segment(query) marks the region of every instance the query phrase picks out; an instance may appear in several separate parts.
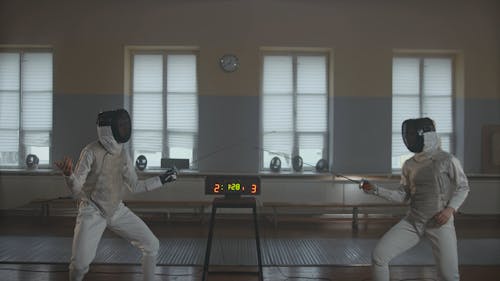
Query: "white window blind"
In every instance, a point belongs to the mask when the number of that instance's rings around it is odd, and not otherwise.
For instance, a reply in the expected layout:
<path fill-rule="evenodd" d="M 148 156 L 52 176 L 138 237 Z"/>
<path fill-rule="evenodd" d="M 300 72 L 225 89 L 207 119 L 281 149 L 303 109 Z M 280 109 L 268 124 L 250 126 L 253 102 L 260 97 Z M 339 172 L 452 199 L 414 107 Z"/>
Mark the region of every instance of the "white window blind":
<path fill-rule="evenodd" d="M 262 104 L 262 123 L 263 137 L 262 168 L 267 169 L 272 158 L 276 156 L 280 158 L 283 169 L 290 169 L 292 156 L 298 155 L 303 158 L 305 170 L 311 170 L 318 160 L 324 158 L 326 154 L 328 113 L 327 106 L 328 90 L 327 55 L 302 55 L 298 54 L 286 55 L 280 55 L 266 54 L 263 61 Z"/>
<path fill-rule="evenodd" d="M 161 158 L 188 158 L 192 164 L 197 145 L 198 125 L 198 116 L 196 54 L 134 54 L 133 59 L 133 93 L 132 106 L 133 134 L 132 147 L 134 158 L 142 154 L 148 158 L 148 167 L 154 168 L 161 166 Z"/>
<path fill-rule="evenodd" d="M 53 75 L 52 54 L 44 52 L 6 52 L 0 54 L 0 165 L 6 167 L 19 167 L 24 165 L 24 159 L 27 154 L 37 154 L 40 166 L 50 166 L 53 101 Z"/>
<path fill-rule="evenodd" d="M 170 158 L 189 158 L 191 164 L 193 161 L 193 150 L 197 145 L 198 120 L 197 91 L 197 82 L 196 55 L 167 55 L 167 142 L 168 154 Z"/>
<path fill-rule="evenodd" d="M 18 152 L 19 152 L 20 110 L 20 53 L 0 53 L 0 164 L 3 166 L 19 166 L 19 161 Z"/>
<path fill-rule="evenodd" d="M 132 143 L 134 159 L 141 155 L 145 155 L 148 160 L 148 166 L 153 167 L 159 167 L 162 155 L 163 141 L 163 55 L 141 55 L 139 54 L 134 56 L 133 65 L 133 73 L 132 126 Z"/>
<path fill-rule="evenodd" d="M 442 148 L 447 151 L 451 151 L 453 143 L 453 108 L 452 104 L 453 90 L 453 62 L 452 58 L 430 57 L 395 57 L 393 60 L 393 99 L 392 122 L 392 169 L 395 170 L 401 169 L 402 165 L 406 159 L 410 158 L 413 154 L 407 150 L 403 142 L 401 134 L 401 126 L 403 121 L 410 118 L 428 117 L 434 120 L 436 124 L 436 131 L 440 135 Z"/>

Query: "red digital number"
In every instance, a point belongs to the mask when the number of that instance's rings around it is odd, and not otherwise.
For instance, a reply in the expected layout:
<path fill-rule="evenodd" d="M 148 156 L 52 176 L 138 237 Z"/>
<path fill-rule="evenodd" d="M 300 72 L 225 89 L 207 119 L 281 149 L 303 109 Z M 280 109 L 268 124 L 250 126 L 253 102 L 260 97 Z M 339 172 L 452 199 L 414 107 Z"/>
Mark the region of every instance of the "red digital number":
<path fill-rule="evenodd" d="M 213 192 L 215 193 L 219 193 L 220 191 L 220 184 L 216 183 L 217 184 L 214 184 Z"/>
<path fill-rule="evenodd" d="M 257 185 L 256 184 L 252 184 L 251 187 L 251 193 L 253 194 L 257 193 Z"/>

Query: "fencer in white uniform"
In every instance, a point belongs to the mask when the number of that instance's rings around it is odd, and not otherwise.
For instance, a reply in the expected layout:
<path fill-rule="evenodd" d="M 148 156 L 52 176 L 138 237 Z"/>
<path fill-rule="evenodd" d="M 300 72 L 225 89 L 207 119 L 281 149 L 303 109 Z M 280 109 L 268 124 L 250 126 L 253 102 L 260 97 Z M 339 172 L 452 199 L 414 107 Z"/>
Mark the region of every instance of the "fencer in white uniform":
<path fill-rule="evenodd" d="M 154 280 L 157 253 L 159 248 L 159 241 L 144 222 L 123 204 L 122 200 L 127 188 L 133 193 L 150 191 L 159 188 L 164 184 L 176 180 L 177 173 L 170 169 L 160 176 L 156 176 L 143 180 L 139 180 L 131 160 L 123 146 L 130 138 L 131 130 L 131 122 L 128 112 L 123 109 L 99 113 L 97 121 L 97 130 L 98 140 L 88 144 L 82 151 L 78 162 L 73 172 L 73 162 L 71 158 L 65 157 L 63 161 L 55 162 L 56 166 L 62 170 L 68 187 L 74 198 L 80 199 L 79 208 L 74 233 L 71 259 L 69 269 L 70 281 L 81 281 L 89 269 L 89 265 L 95 257 L 98 244 L 106 228 L 111 230 L 128 241 L 142 251 L 142 265 L 144 280 L 149 281 Z"/>
<path fill-rule="evenodd" d="M 453 215 L 462 204 L 468 195 L 469 189 L 468 181 L 464 173 L 459 160 L 449 153 L 441 150 L 439 137 L 435 131 L 434 122 L 429 118 L 421 118 L 419 119 L 408 119 L 403 122 L 403 137 L 405 144 L 409 150 L 415 153 L 413 157 L 407 160 L 402 167 L 402 171 L 400 188 L 395 190 L 382 187 L 367 181 L 362 181 L 361 186 L 365 192 L 377 195 L 389 200 L 399 202 L 409 202 L 409 210 L 406 216 L 386 233 L 377 244 L 372 254 L 373 277 L 375 281 L 390 281 L 389 262 L 395 257 L 416 245 L 423 237 L 427 237 L 431 244 L 436 264 L 439 279 L 448 281 L 459 280 L 457 241 Z"/>

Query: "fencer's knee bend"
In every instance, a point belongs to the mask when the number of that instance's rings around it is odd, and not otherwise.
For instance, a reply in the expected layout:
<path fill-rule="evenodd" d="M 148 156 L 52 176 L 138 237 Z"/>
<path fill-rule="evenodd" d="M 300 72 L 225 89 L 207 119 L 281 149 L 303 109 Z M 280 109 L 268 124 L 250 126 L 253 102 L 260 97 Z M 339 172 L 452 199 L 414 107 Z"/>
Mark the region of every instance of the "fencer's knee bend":
<path fill-rule="evenodd" d="M 460 276 L 459 273 L 458 268 L 445 268 L 440 270 L 439 275 L 440 275 L 442 280 L 447 281 L 456 281 L 460 280 Z"/>
<path fill-rule="evenodd" d="M 84 272 L 88 271 L 90 263 L 87 262 L 82 259 L 76 258 L 72 258 L 69 266 L 71 270 L 77 271 Z"/>
<path fill-rule="evenodd" d="M 372 261 L 372 264 L 378 266 L 383 266 L 388 265 L 389 261 L 390 262 L 377 247 L 376 247 L 372 253 L 371 257 Z"/>
<path fill-rule="evenodd" d="M 157 255 L 159 248 L 159 241 L 157 237 L 156 236 L 152 236 L 145 244 L 143 249 L 144 255 L 155 256 Z"/>
<path fill-rule="evenodd" d="M 77 281 L 82 280 L 84 275 L 88 272 L 89 268 L 89 265 L 87 264 L 80 263 L 76 262 L 73 260 L 70 264 L 69 268 L 70 276 L 70 280 L 73 281 Z"/>

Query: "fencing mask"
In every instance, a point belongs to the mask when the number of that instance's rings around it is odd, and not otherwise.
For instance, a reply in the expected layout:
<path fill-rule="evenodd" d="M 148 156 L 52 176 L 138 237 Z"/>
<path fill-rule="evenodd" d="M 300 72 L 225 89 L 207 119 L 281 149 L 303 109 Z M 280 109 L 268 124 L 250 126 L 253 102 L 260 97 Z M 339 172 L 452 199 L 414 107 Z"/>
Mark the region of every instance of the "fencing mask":
<path fill-rule="evenodd" d="M 115 110 L 102 112 L 98 114 L 97 123 L 98 127 L 103 127 L 110 126 L 112 134 L 117 143 L 123 143 L 127 142 L 130 138 L 131 134 L 131 121 L 130 117 L 128 113 L 125 109 L 119 109 Z"/>
<path fill-rule="evenodd" d="M 402 124 L 402 135 L 404 142 L 406 146 L 411 152 L 416 153 L 422 152 L 424 147 L 424 133 L 429 132 L 436 132 L 433 119 L 427 118 L 409 119 L 405 120 Z"/>

